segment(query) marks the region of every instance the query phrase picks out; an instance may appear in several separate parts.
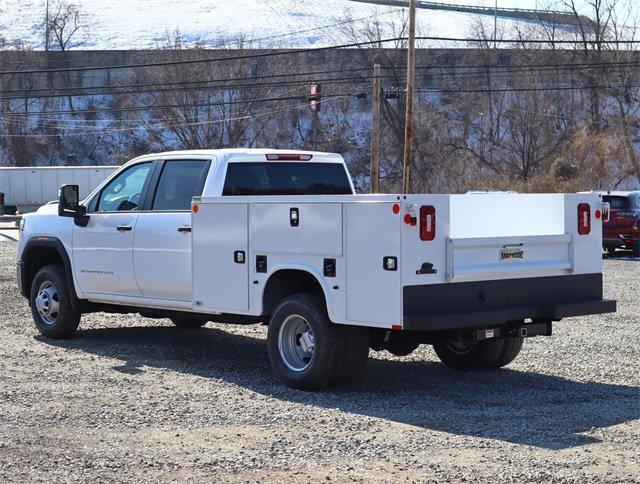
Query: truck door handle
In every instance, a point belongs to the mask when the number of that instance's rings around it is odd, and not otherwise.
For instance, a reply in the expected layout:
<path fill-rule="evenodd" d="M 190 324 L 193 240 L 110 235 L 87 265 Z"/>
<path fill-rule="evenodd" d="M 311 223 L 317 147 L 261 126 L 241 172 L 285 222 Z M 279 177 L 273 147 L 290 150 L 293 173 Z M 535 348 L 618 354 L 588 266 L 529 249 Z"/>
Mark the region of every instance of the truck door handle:
<path fill-rule="evenodd" d="M 179 227 L 177 230 L 182 233 L 190 233 L 192 231 L 191 227 Z"/>
<path fill-rule="evenodd" d="M 122 226 L 117 226 L 117 231 L 122 232 L 127 232 L 132 230 L 132 228 L 131 226 L 127 226 L 121 225 Z"/>

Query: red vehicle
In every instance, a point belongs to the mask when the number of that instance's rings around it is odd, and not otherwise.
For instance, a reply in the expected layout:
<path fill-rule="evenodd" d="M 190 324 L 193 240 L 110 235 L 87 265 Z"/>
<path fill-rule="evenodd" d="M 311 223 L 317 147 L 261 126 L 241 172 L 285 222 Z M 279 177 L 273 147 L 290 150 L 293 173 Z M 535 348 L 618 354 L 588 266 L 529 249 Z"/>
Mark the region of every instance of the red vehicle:
<path fill-rule="evenodd" d="M 605 216 L 603 226 L 603 247 L 609 254 L 618 248 L 632 250 L 635 257 L 640 257 L 640 190 L 635 191 L 621 191 L 607 192 L 603 193 L 603 202 L 610 204 L 610 213 L 608 217 Z"/>

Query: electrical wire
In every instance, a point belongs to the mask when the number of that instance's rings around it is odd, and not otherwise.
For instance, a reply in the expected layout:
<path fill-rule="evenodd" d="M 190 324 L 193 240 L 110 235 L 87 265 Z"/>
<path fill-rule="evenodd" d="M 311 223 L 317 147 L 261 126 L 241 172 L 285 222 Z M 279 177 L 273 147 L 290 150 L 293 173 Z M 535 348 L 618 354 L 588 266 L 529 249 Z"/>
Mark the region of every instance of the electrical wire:
<path fill-rule="evenodd" d="M 261 117 L 309 107 L 309 103 L 304 103 L 285 107 L 269 111 L 254 114 L 199 122 L 185 123 L 179 124 L 182 126 L 196 126 L 217 124 Z M 121 132 L 134 131 L 142 129 L 167 128 L 165 124 L 153 127 L 145 126 L 140 126 L 133 128 L 111 128 L 99 129 L 77 133 L 65 133 L 64 136 L 83 136 L 91 134 L 102 134 L 112 132 Z M 11 138 L 55 137 L 63 136 L 60 134 L 37 134 L 0 134 L 0 137 Z M 326 101 L 331 101 L 347 98 L 354 95 L 353 93 L 332 97 Z"/>
<path fill-rule="evenodd" d="M 268 51 L 254 54 L 238 55 L 223 57 L 183 60 L 114 65 L 86 66 L 59 68 L 0 71 L 0 75 L 35 74 L 105 70 L 130 69 L 165 66 L 220 62 L 245 59 L 253 59 L 296 54 L 318 52 L 366 46 L 407 40 L 406 36 L 390 38 L 321 47 L 287 50 Z M 593 45 L 635 45 L 640 44 L 640 40 L 617 40 L 613 41 L 601 40 L 597 41 L 581 40 L 554 40 L 532 39 L 482 39 L 447 37 L 425 36 L 418 36 L 415 40 L 421 40 L 474 43 L 491 42 L 540 45 L 544 44 L 555 45 L 573 44 L 573 45 L 586 43 Z"/>

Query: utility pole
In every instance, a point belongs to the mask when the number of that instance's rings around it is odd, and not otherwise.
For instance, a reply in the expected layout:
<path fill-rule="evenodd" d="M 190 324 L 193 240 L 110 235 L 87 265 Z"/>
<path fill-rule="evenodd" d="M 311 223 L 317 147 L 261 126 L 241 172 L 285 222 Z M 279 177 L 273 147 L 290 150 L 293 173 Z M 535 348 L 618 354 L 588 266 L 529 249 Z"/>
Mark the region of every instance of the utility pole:
<path fill-rule="evenodd" d="M 382 88 L 381 77 L 381 64 L 374 64 L 373 81 L 372 112 L 371 156 L 370 173 L 370 189 L 371 193 L 379 193 L 379 172 L 380 150 L 380 128 L 381 106 L 381 92 Z"/>
<path fill-rule="evenodd" d="M 311 102 L 312 116 L 312 149 L 317 151 L 318 124 L 319 124 L 319 112 L 321 109 L 321 102 L 322 94 L 321 85 L 316 83 L 311 85 L 311 95 L 309 98 Z"/>
<path fill-rule="evenodd" d="M 49 0 L 46 0 L 46 4 L 45 25 L 45 51 L 49 51 Z"/>
<path fill-rule="evenodd" d="M 413 156 L 413 135 L 414 121 L 413 117 L 414 105 L 415 64 L 415 45 L 416 23 L 416 6 L 417 0 L 411 0 L 410 9 L 407 71 L 406 113 L 405 126 L 404 149 L 403 166 L 404 164 L 403 179 L 403 193 L 409 193 L 411 184 L 411 168 Z"/>
<path fill-rule="evenodd" d="M 494 49 L 497 49 L 497 27 L 498 7 L 498 0 L 495 0 L 494 17 Z"/>

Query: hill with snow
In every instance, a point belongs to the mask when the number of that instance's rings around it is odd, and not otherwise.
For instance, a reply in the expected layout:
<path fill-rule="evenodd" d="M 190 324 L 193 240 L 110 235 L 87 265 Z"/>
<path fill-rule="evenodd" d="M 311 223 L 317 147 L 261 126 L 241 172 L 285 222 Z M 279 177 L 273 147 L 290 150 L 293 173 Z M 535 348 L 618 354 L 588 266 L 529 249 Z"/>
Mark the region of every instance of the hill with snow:
<path fill-rule="evenodd" d="M 235 41 L 240 37 L 253 40 L 253 46 L 276 47 L 317 47 L 350 42 L 353 38 L 345 34 L 346 18 L 354 19 L 353 26 L 358 29 L 377 21 L 384 36 L 393 36 L 392 21 L 399 23 L 402 8 L 378 6 L 346 0 L 321 0 L 305 2 L 294 0 L 75 0 L 82 10 L 81 27 L 73 41 L 75 48 L 94 50 L 103 49 L 150 49 L 165 45 L 168 37 L 178 34 L 186 45 L 201 45 L 214 48 Z M 44 32 L 36 26 L 42 23 L 45 15 L 45 0 L 3 0 L 0 4 L 0 34 L 6 38 L 10 47 L 19 45 L 38 50 L 44 50 Z M 479 19 L 483 19 L 492 34 L 494 21 L 487 17 L 448 11 L 418 10 L 419 33 L 432 36 L 465 37 L 472 35 Z M 500 19 L 500 30 L 506 32 L 527 28 L 527 22 L 514 20 Z M 56 0 L 50 0 L 50 11 L 56 10 Z"/>

